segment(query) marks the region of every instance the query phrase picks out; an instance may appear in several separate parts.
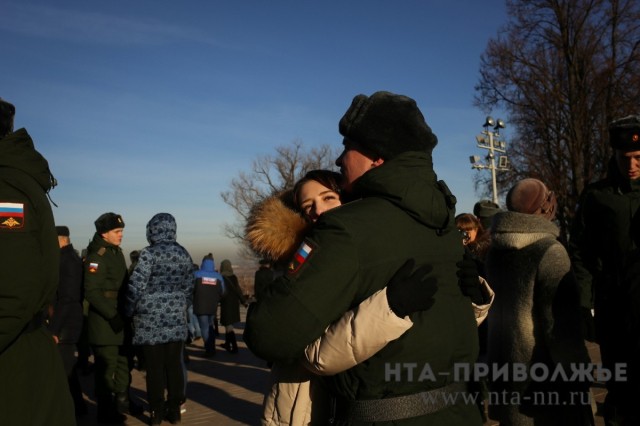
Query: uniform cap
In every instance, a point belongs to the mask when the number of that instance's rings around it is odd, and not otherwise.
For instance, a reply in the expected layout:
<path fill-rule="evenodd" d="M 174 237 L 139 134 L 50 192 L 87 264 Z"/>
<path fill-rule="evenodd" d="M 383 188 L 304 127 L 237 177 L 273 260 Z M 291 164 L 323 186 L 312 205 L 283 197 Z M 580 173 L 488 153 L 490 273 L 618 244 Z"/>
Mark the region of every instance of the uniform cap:
<path fill-rule="evenodd" d="M 609 127 L 609 137 L 612 148 L 625 151 L 635 151 L 640 150 L 640 116 L 636 115 L 630 115 L 623 118 L 618 119 L 612 122 Z"/>
<path fill-rule="evenodd" d="M 66 226 L 56 226 L 56 231 L 58 236 L 64 236 L 68 237 L 70 236 L 70 232 L 68 227 Z"/>
<path fill-rule="evenodd" d="M 109 212 L 101 215 L 94 223 L 98 234 L 102 234 L 118 228 L 124 228 L 125 224 L 121 216 L 115 213 Z"/>

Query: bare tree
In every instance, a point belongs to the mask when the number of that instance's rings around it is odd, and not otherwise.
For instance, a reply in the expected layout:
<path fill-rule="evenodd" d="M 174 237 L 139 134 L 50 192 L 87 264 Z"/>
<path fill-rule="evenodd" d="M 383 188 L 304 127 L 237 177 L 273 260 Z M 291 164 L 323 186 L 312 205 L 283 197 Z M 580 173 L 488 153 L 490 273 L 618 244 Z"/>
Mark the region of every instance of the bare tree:
<path fill-rule="evenodd" d="M 270 196 L 292 188 L 296 181 L 309 171 L 316 169 L 336 169 L 334 162 L 337 157 L 337 152 L 328 145 L 323 145 L 307 149 L 300 140 L 295 140 L 288 145 L 276 147 L 276 155 L 262 155 L 253 160 L 250 172 L 240 172 L 237 177 L 232 179 L 229 190 L 221 193 L 222 200 L 234 210 L 236 218 L 236 222 L 232 224 L 225 224 L 224 229 L 225 235 L 239 242 L 241 246 L 240 255 L 248 259 L 256 257 L 254 253 L 250 250 L 244 238 L 245 225 L 253 206 Z"/>
<path fill-rule="evenodd" d="M 608 143 L 607 125 L 614 119 L 637 111 L 640 99 L 640 2 L 633 0 L 507 0 L 507 9 L 510 20 L 496 38 L 490 40 L 481 58 L 480 78 L 476 88 L 476 104 L 486 112 L 496 107 L 506 110 L 511 129 L 515 130 L 508 146 L 512 171 L 500 175 L 501 187 L 509 188 L 515 179 L 534 176 L 544 181 L 556 192 L 559 203 L 559 218 L 564 236 L 572 218 L 579 194 L 587 184 L 605 176 L 611 153 Z"/>

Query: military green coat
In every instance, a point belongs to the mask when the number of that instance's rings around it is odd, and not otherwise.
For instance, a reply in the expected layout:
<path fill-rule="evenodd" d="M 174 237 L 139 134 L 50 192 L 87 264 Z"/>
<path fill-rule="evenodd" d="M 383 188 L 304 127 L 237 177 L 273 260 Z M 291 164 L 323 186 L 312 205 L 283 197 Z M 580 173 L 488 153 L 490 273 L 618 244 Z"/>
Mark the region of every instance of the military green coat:
<path fill-rule="evenodd" d="M 46 160 L 35 150 L 32 140 L 25 129 L 20 129 L 0 140 L 0 383 L 0 423 L 8 425 L 75 425 L 73 405 L 59 352 L 50 333 L 42 326 L 30 331 L 25 330 L 36 314 L 45 311 L 57 288 L 60 249 L 58 245 L 52 212 L 46 194 L 52 187 L 53 180 Z"/>
<path fill-rule="evenodd" d="M 354 185 L 354 193 L 361 199 L 343 205 L 322 215 L 290 264 L 288 272 L 269 286 L 263 299 L 252 305 L 248 315 L 244 338 L 248 346 L 256 355 L 271 361 L 293 360 L 301 356 L 306 345 L 322 335 L 328 325 L 369 296 L 386 286 L 393 275 L 410 257 L 418 264 L 430 263 L 439 286 L 432 309 L 412 314 L 413 327 L 365 362 L 328 379 L 334 394 L 344 400 L 369 400 L 413 394 L 441 387 L 453 381 L 455 363 L 472 366 L 478 354 L 478 341 L 476 325 L 470 301 L 462 295 L 458 285 L 456 263 L 462 258 L 463 248 L 460 237 L 454 226 L 454 198 L 437 183 L 429 155 L 414 152 L 403 154 L 365 173 Z M 435 414 L 398 421 L 393 424 L 440 425 L 481 425 L 477 407 L 463 404 L 442 410 Z M 433 371 L 432 378 L 418 377 L 421 371 Z M 409 373 L 411 364 L 416 366 L 413 377 Z"/>
<path fill-rule="evenodd" d="M 96 233 L 88 247 L 85 268 L 84 280 L 85 298 L 89 302 L 88 327 L 89 343 L 97 345 L 121 345 L 124 341 L 124 331 L 115 333 L 107 321 L 119 313 L 119 297 L 121 288 L 128 281 L 128 274 L 125 259 L 120 247 L 112 245 L 104 240 L 100 235 Z"/>

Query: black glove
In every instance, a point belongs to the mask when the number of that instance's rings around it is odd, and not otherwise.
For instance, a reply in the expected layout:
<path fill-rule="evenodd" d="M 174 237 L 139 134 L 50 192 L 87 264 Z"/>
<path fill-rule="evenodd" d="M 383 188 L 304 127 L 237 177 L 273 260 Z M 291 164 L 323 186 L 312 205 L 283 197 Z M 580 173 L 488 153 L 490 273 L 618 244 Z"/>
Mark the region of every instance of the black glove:
<path fill-rule="evenodd" d="M 473 303 L 480 305 L 484 304 L 484 298 L 482 294 L 481 286 L 478 273 L 477 265 L 475 261 L 469 253 L 465 251 L 462 261 L 456 263 L 458 280 L 459 285 L 462 292 L 465 296 L 470 298 Z"/>
<path fill-rule="evenodd" d="M 115 333 L 117 333 L 121 332 L 124 328 L 125 324 L 123 318 L 119 315 L 121 314 L 116 314 L 115 316 L 108 320 L 108 322 L 110 326 Z"/>
<path fill-rule="evenodd" d="M 405 263 L 394 275 L 389 282 L 387 286 L 387 298 L 390 309 L 399 317 L 402 318 L 414 312 L 427 310 L 433 305 L 434 301 L 433 297 L 437 290 L 437 280 L 433 277 L 425 278 L 433 269 L 431 265 L 423 265 L 411 274 L 415 264 L 414 259 L 409 259 Z"/>

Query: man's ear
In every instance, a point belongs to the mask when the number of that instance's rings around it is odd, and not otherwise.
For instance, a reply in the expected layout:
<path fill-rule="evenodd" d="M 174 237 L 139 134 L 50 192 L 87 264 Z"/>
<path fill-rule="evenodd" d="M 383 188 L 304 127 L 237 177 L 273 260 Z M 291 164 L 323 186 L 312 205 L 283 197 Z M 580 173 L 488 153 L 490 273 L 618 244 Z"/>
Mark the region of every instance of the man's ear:
<path fill-rule="evenodd" d="M 375 167 L 382 165 L 385 161 L 384 159 L 380 158 L 378 158 L 372 162 L 372 168 Z"/>

